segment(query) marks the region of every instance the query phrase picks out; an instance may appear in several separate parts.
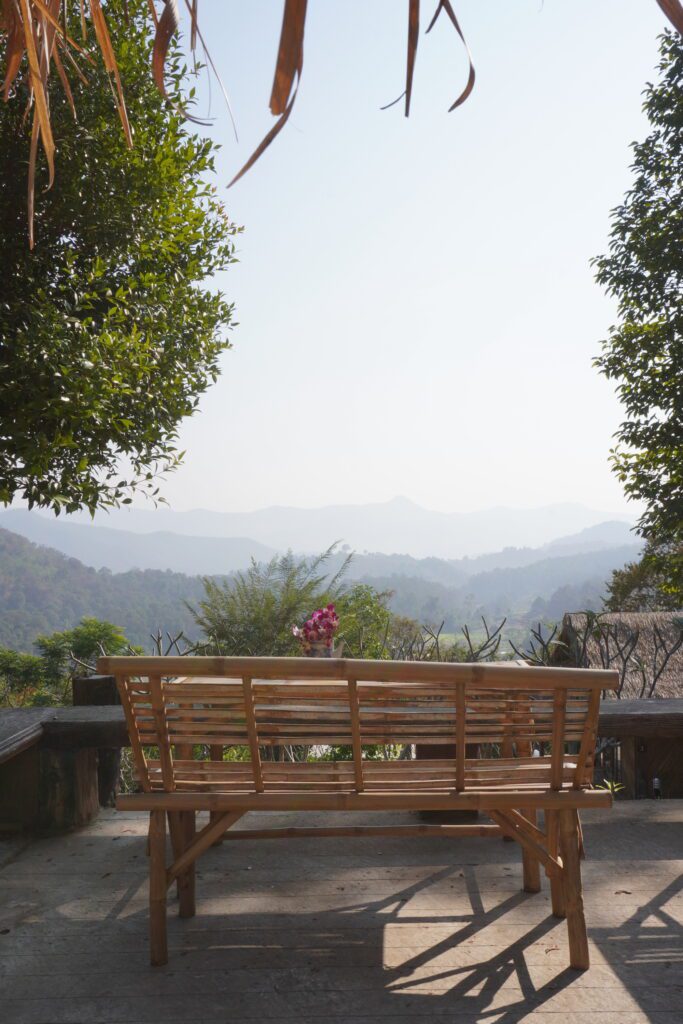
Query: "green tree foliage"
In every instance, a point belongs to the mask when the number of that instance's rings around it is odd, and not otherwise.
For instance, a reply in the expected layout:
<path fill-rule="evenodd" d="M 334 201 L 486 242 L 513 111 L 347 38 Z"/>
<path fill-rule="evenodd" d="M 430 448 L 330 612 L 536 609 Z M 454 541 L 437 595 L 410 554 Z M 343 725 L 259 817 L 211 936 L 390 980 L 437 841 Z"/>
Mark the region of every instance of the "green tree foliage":
<path fill-rule="evenodd" d="M 618 300 L 620 323 L 612 328 L 596 364 L 604 375 L 618 382 L 617 390 L 626 412 L 612 456 L 613 465 L 629 496 L 645 502 L 646 508 L 638 526 L 643 535 L 657 544 L 677 542 L 683 533 L 683 37 L 668 31 L 661 37 L 660 81 L 646 88 L 644 106 L 652 131 L 643 142 L 634 144 L 633 183 L 622 204 L 614 211 L 609 254 L 595 259 L 597 281 Z"/>
<path fill-rule="evenodd" d="M 69 703 L 71 679 L 76 675 L 89 673 L 99 655 L 117 655 L 131 652 L 130 644 L 118 626 L 87 616 L 72 629 L 37 637 L 35 645 L 40 654 L 25 654 L 0 645 L 0 706 L 51 705 Z"/>
<path fill-rule="evenodd" d="M 160 627 L 174 635 L 182 631 L 191 638 L 195 627 L 194 619 L 185 602 L 199 600 L 205 591 L 200 578 L 170 571 L 149 570 L 112 573 L 106 569 L 97 570 L 49 548 L 41 547 L 9 531 L 0 529 L 0 645 L 31 653 L 36 636 L 72 628 L 86 615 L 118 624 L 131 642 L 149 649 L 151 635 Z"/>
<path fill-rule="evenodd" d="M 42 698 L 46 691 L 45 665 L 42 657 L 15 651 L 0 645 L 0 706 L 18 706 L 30 704 L 52 703 L 51 699 L 43 700 Z"/>
<path fill-rule="evenodd" d="M 225 655 L 285 656 L 299 654 L 299 643 L 292 633 L 292 626 L 300 623 L 317 608 L 337 599 L 340 593 L 342 578 L 349 560 L 330 578 L 325 567 L 335 549 L 331 548 L 314 559 L 297 558 L 290 552 L 283 556 L 276 556 L 267 564 L 254 563 L 246 572 L 237 573 L 233 579 L 222 581 L 209 577 L 203 578 L 205 596 L 193 613 L 197 625 L 216 652 Z"/>
<path fill-rule="evenodd" d="M 225 333 L 233 318 L 233 305 L 201 283 L 234 262 L 235 231 L 208 180 L 214 168 L 215 144 L 190 131 L 186 120 L 159 96 L 150 74 L 151 44 L 147 0 L 108 0 L 107 11 L 134 135 L 134 148 L 128 149 L 116 119 L 110 85 L 99 54 L 87 69 L 88 86 L 72 76 L 76 120 L 56 76 L 50 86 L 51 120 L 58 150 L 55 188 L 45 193 L 46 171 L 40 165 L 36 191 L 36 247 L 28 249 L 26 183 L 16 169 L 25 165 L 30 121 L 24 119 L 26 88 L 0 111 L 0 248 L 4 257 L 0 290 L 0 400 L 4 418 L 0 433 L 0 500 L 8 503 L 19 493 L 32 505 L 60 510 L 95 509 L 129 500 L 133 491 L 155 494 L 157 474 L 177 465 L 177 424 L 196 409 L 199 397 L 218 376 L 218 356 L 229 347 Z M 165 78 L 174 104 L 180 104 L 187 77 L 178 46 L 172 45 Z M 85 51 L 97 49 L 92 25 Z"/>
<path fill-rule="evenodd" d="M 119 627 L 92 617 L 84 617 L 76 628 L 56 632 L 50 635 L 41 635 L 36 638 L 35 645 L 43 660 L 48 678 L 56 682 L 66 674 L 88 671 L 93 668 L 98 657 L 106 654 L 113 656 L 123 654 L 129 651 L 130 644 Z"/>
<path fill-rule="evenodd" d="M 648 544 L 640 560 L 628 564 L 621 570 L 615 571 L 607 586 L 608 594 L 604 606 L 611 611 L 663 611 L 683 608 L 683 543 L 653 542 Z"/>
<path fill-rule="evenodd" d="M 343 656 L 353 658 L 381 659 L 389 657 L 388 650 L 393 617 L 386 604 L 390 596 L 389 592 L 380 593 L 368 584 L 356 584 L 338 598 L 336 606 L 340 619 L 338 634 L 338 640 L 344 643 Z"/>

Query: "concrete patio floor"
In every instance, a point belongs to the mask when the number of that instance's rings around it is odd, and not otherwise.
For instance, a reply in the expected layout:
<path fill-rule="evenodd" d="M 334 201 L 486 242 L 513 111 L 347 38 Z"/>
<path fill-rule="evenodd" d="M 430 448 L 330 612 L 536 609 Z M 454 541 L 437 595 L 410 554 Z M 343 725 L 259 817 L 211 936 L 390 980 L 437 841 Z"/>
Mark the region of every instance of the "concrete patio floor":
<path fill-rule="evenodd" d="M 9 847 L 0 874 L 0 1020 L 5 1024 L 145 1024 L 169 1021 L 196 1024 L 269 1020 L 368 1024 L 372 1022 L 532 1024 L 682 1024 L 683 1013 L 683 801 L 619 802 L 611 813 L 589 812 L 584 817 L 587 859 L 584 863 L 584 887 L 592 960 L 591 971 L 581 974 L 568 969 L 566 927 L 551 916 L 547 880 L 539 896 L 521 893 L 521 857 L 517 846 L 497 839 L 346 839 L 243 841 L 212 848 L 198 863 L 196 918 L 179 920 L 174 899 L 169 904 L 170 963 L 162 969 L 148 967 L 146 817 L 105 812 L 93 825 L 73 834 Z M 368 821 L 362 815 L 250 815 L 239 824 L 311 824 Z M 384 815 L 381 822 L 410 822 L 411 815 Z"/>

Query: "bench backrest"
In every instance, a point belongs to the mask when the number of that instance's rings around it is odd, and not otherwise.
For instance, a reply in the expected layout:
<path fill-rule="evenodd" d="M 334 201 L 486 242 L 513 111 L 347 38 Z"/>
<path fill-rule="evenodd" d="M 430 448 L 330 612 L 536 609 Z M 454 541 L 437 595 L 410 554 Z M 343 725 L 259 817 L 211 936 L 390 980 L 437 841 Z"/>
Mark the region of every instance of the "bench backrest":
<path fill-rule="evenodd" d="M 251 755 L 243 767 L 242 784 L 256 792 L 265 789 L 260 748 L 303 745 L 315 748 L 345 745 L 352 751 L 350 786 L 363 790 L 366 747 L 423 743 L 456 746 L 455 755 L 447 753 L 455 791 L 478 787 L 487 779 L 511 786 L 532 776 L 535 784 L 558 790 L 564 785 L 584 786 L 591 778 L 601 691 L 617 688 L 617 673 L 611 671 L 533 667 L 512 663 L 473 664 L 289 658 L 111 657 L 98 660 L 98 671 L 116 676 L 128 724 L 139 780 L 143 789 L 162 788 L 170 792 L 183 784 L 188 760 L 194 758 L 193 779 L 201 786 L 201 764 L 222 760 L 225 747 L 245 746 Z M 144 752 L 151 746 L 159 751 L 151 763 Z M 567 744 L 574 744 L 570 762 L 565 756 Z M 532 759 L 533 749 L 541 750 L 543 757 Z"/>

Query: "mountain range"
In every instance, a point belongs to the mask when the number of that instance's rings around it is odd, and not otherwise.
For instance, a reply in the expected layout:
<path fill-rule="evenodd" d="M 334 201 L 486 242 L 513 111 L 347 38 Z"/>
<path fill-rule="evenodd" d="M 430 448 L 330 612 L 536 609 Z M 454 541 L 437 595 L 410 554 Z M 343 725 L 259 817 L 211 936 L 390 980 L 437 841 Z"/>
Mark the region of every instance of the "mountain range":
<path fill-rule="evenodd" d="M 95 568 L 107 568 L 114 572 L 151 569 L 169 570 L 196 575 L 226 574 L 246 568 L 252 559 L 259 562 L 268 561 L 278 550 L 247 537 L 201 536 L 171 532 L 165 530 L 145 533 L 94 525 L 63 518 L 48 517 L 17 508 L 0 514 L 0 526 L 39 544 L 53 548 Z M 454 586 L 462 585 L 467 578 L 492 570 L 516 569 L 549 559 L 582 555 L 619 548 L 638 547 L 638 542 L 627 523 L 614 520 L 588 527 L 576 533 L 560 537 L 538 547 L 507 547 L 500 551 L 474 557 L 448 559 L 376 552 L 355 552 L 349 572 L 350 578 L 381 577 L 396 575 L 414 577 Z M 340 565 L 348 548 L 347 544 L 333 559 L 333 565 Z M 328 536 L 315 553 L 325 550 L 335 539 Z M 305 552 L 291 544 L 279 548 L 280 552 L 293 548 L 300 553 Z M 589 559 L 583 562 L 589 568 Z"/>
<path fill-rule="evenodd" d="M 195 634 L 194 619 L 186 604 L 197 605 L 205 590 L 199 577 L 155 570 L 112 573 L 106 569 L 97 570 L 50 548 L 39 546 L 7 530 L 0 529 L 0 645 L 22 651 L 32 651 L 36 636 L 74 627 L 84 616 L 106 620 L 120 627 L 131 642 L 150 650 L 150 634 L 160 627 L 175 634 L 182 630 L 191 636 Z"/>
<path fill-rule="evenodd" d="M 244 568 L 252 557 L 263 562 L 277 550 L 247 538 L 203 537 L 160 531 L 141 533 L 40 516 L 19 509 L 0 514 L 0 644 L 29 651 L 37 634 L 73 626 L 84 616 L 103 618 L 121 626 L 130 640 L 149 648 L 149 633 L 162 629 L 194 636 L 194 620 L 187 603 L 196 607 L 203 594 L 202 575 L 225 576 Z M 511 626 L 525 627 L 531 619 L 558 619 L 565 611 L 599 607 L 610 573 L 638 556 L 641 545 L 624 522 L 608 520 L 536 547 L 512 547 L 480 556 L 455 559 L 366 552 L 354 555 L 347 573 L 348 582 L 364 582 L 390 594 L 390 607 L 398 613 L 432 625 L 443 621 L 449 633 L 483 615 L 492 620 L 507 616 Z M 347 553 L 338 549 L 330 559 L 330 571 L 337 569 Z"/>
<path fill-rule="evenodd" d="M 257 561 L 268 561 L 277 553 L 274 549 L 245 537 L 182 536 L 165 530 L 145 533 L 93 525 L 63 517 L 49 517 L 24 510 L 17 509 L 0 513 L 0 526 L 39 544 L 53 548 L 94 568 L 107 568 L 114 572 L 151 569 L 168 570 L 195 575 L 225 574 L 246 568 L 253 557 Z"/>
<path fill-rule="evenodd" d="M 314 509 L 275 506 L 248 512 L 219 512 L 200 509 L 185 511 L 162 507 L 151 509 L 126 507 L 98 515 L 95 524 L 85 515 L 68 517 L 67 522 L 79 522 L 90 529 L 113 528 L 138 533 L 171 533 L 186 536 L 238 539 L 248 538 L 251 545 L 261 545 L 278 551 L 291 550 L 307 554 L 318 553 L 337 540 L 356 551 L 408 554 L 416 558 L 434 557 L 452 559 L 475 556 L 509 547 L 537 547 L 616 518 L 577 503 L 563 503 L 528 509 L 500 507 L 465 513 L 444 513 L 426 509 L 403 496 L 383 503 L 335 505 Z"/>

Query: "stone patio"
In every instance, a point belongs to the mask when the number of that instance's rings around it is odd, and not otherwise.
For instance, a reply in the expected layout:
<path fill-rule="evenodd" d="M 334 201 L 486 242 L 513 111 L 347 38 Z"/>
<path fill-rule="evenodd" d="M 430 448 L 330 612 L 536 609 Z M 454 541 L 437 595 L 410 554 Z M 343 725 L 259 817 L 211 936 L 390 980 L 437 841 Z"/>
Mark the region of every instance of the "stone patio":
<path fill-rule="evenodd" d="M 537 896 L 521 893 L 521 857 L 517 846 L 495 839 L 333 839 L 230 842 L 211 849 L 198 863 L 196 918 L 180 921 L 170 901 L 168 967 L 148 967 L 145 817 L 104 812 L 94 825 L 64 837 L 8 845 L 0 875 L 0 1018 L 4 1024 L 143 1024 L 171 1021 L 192 1024 L 280 1020 L 301 1024 L 452 1021 L 456 1024 L 561 1024 L 682 1024 L 683 1008 L 683 801 L 619 802 L 612 813 L 591 812 L 584 816 L 587 856 L 583 877 L 593 968 L 582 975 L 567 968 L 566 926 L 550 916 L 548 886 Z M 249 827 L 295 823 L 294 816 L 251 814 L 239 824 Z M 335 815 L 299 815 L 296 824 L 338 823 Z M 410 815 L 383 815 L 382 823 L 410 823 Z M 367 822 L 367 817 L 344 815 L 343 824 Z"/>

